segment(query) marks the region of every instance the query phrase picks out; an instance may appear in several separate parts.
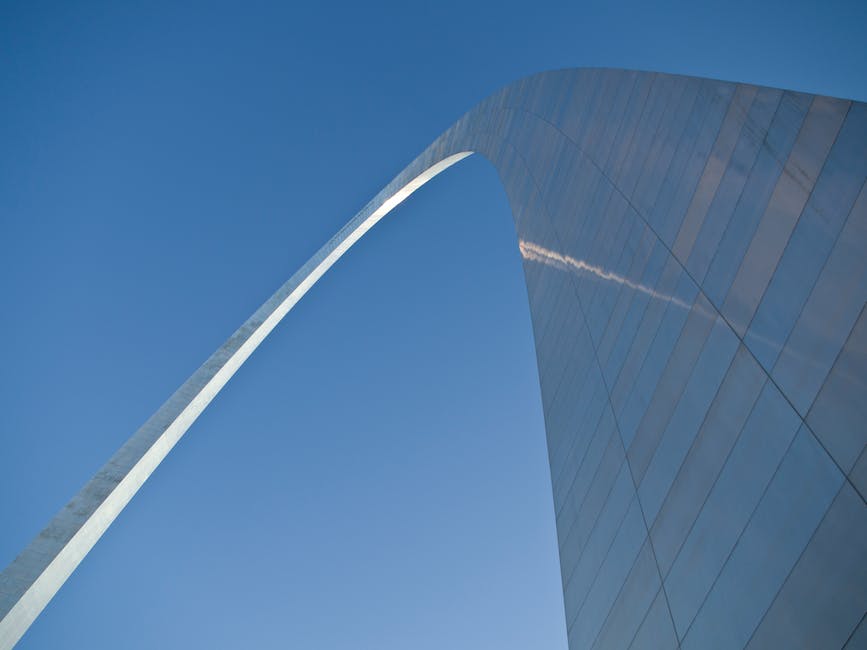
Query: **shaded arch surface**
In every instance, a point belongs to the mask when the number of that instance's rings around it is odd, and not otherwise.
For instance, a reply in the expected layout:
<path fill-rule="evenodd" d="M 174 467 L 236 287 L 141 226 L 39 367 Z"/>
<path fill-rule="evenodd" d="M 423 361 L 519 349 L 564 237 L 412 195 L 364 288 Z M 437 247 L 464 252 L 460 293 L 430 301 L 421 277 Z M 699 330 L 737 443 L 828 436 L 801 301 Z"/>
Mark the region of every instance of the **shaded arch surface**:
<path fill-rule="evenodd" d="M 375 223 L 432 177 L 475 151 L 492 162 L 499 173 L 513 210 L 530 302 L 547 433 L 569 647 L 864 647 L 867 643 L 867 452 L 867 188 L 867 105 L 855 102 L 747 85 L 653 73 L 591 69 L 544 73 L 512 84 L 480 103 L 431 144 L 299 270 L 149 419 L 0 576 L 0 647 L 11 647 L 198 415 L 270 331 L 330 266 Z"/>

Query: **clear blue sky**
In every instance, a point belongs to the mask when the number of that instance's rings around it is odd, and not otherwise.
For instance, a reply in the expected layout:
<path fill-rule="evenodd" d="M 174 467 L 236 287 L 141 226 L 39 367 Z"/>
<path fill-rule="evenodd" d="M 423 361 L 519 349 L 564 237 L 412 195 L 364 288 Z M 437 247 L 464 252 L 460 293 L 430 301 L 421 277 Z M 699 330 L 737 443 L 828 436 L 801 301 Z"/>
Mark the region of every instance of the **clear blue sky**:
<path fill-rule="evenodd" d="M 688 73 L 867 100 L 867 2 L 521 2 L 268 3 L 248 2 L 21 2 L 0 4 L 0 322 L 0 565 L 5 566 L 142 422 L 250 313 L 399 170 L 475 102 L 512 80 L 545 69 L 599 65 Z M 149 481 L 27 634 L 21 648 L 233 648 L 521 650 L 566 648 L 559 574 L 542 418 L 526 297 L 508 204 L 494 172 L 483 159 L 470 158 L 431 183 L 384 221 L 330 272 L 254 355 Z"/>

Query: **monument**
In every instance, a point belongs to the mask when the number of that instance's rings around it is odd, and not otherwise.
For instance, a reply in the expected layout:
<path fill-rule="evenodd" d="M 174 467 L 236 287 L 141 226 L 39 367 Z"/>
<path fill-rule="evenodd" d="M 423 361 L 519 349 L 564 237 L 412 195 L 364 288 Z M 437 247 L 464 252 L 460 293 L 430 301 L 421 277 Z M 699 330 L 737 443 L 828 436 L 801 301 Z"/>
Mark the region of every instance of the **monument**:
<path fill-rule="evenodd" d="M 539 74 L 507 86 L 468 112 L 402 171 L 229 338 L 126 443 L 0 576 L 0 648 L 11 648 L 181 436 L 248 356 L 325 271 L 382 217 L 439 172 L 474 152 L 488 159 L 498 171 L 512 208 L 530 301 L 544 412 L 570 648 L 867 648 L 867 261 L 867 104 L 700 78 L 606 69 L 579 69 Z"/>

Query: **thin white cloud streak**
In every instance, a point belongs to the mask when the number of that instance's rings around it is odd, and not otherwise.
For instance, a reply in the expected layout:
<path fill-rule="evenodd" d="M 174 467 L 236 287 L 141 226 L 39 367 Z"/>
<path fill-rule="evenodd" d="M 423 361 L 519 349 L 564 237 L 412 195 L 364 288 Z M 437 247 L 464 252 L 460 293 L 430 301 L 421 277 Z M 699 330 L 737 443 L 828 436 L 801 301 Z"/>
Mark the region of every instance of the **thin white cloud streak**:
<path fill-rule="evenodd" d="M 671 302 L 676 305 L 687 310 L 692 309 L 692 305 L 685 302 L 674 296 L 663 294 L 641 283 L 637 283 L 611 271 L 607 271 L 602 268 L 557 252 L 535 243 L 519 239 L 519 248 L 523 258 L 565 271 L 572 271 L 585 272 L 603 280 L 623 285 L 657 299 Z"/>

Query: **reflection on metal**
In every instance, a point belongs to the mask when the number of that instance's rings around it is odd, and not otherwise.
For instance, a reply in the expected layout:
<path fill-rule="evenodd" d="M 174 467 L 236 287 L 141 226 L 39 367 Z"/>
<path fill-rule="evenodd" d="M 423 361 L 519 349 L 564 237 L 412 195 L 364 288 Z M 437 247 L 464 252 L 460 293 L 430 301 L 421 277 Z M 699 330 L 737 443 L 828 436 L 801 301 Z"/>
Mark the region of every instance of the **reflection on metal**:
<path fill-rule="evenodd" d="M 541 263 L 565 271 L 576 271 L 588 273 L 596 278 L 622 285 L 656 299 L 671 303 L 688 311 L 693 307 L 686 303 L 673 295 L 659 293 L 652 288 L 633 281 L 616 273 L 602 269 L 602 268 L 554 251 L 534 243 L 519 239 L 519 249 L 522 256 L 525 260 Z"/>
<path fill-rule="evenodd" d="M 149 419 L 0 576 L 0 649 L 13 646 L 106 529 L 209 402 L 286 313 L 344 252 L 387 213 L 438 172 L 476 151 L 496 166 L 512 207 L 531 307 L 549 452 L 569 648 L 867 647 L 867 426 L 867 106 L 860 103 L 704 79 L 616 70 L 583 69 L 543 73 L 507 86 L 468 112 L 415 159 L 290 279 Z"/>

